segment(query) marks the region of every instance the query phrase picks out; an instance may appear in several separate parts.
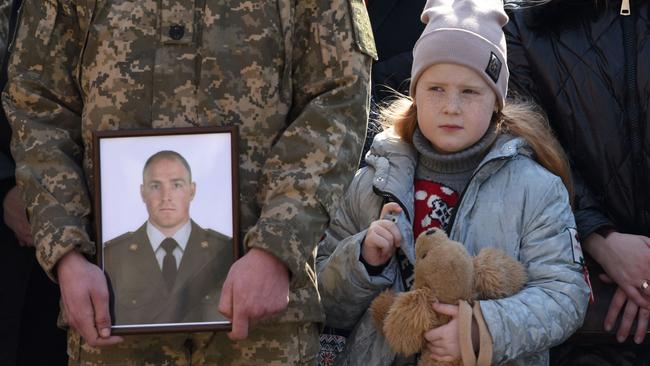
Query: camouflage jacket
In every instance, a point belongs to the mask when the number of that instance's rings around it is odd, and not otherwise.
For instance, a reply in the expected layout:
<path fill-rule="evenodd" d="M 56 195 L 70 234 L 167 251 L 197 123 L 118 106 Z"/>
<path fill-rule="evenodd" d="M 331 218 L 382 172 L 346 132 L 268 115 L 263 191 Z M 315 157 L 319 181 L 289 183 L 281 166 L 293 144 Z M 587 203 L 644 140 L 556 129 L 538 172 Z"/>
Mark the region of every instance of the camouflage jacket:
<path fill-rule="evenodd" d="M 302 0 L 298 1 L 178 0 L 30 0 L 23 4 L 21 20 L 9 68 L 11 81 L 2 98 L 13 127 L 12 149 L 17 162 L 17 179 L 24 192 L 40 264 L 54 280 L 56 262 L 71 249 L 94 255 L 92 231 L 93 130 L 142 129 L 201 126 L 239 126 L 240 235 L 246 248 L 259 247 L 272 253 L 285 263 L 291 272 L 290 306 L 280 320 L 322 320 L 315 280 L 314 259 L 317 242 L 357 166 L 365 134 L 369 94 L 369 66 L 376 53 L 363 0 Z"/>

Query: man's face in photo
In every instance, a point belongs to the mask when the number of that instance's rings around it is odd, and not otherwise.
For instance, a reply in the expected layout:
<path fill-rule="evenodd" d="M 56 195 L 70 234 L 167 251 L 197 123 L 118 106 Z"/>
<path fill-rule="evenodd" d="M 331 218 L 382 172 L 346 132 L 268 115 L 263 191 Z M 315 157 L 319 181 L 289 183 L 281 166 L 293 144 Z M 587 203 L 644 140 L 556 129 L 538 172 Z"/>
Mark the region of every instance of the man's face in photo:
<path fill-rule="evenodd" d="M 144 173 L 144 181 L 141 187 L 141 196 L 146 205 L 149 216 L 149 221 L 161 231 L 171 231 L 172 234 L 189 220 L 189 210 L 190 204 L 195 194 L 195 184 L 190 181 L 190 174 L 183 164 L 176 158 L 160 158 L 149 165 Z"/>

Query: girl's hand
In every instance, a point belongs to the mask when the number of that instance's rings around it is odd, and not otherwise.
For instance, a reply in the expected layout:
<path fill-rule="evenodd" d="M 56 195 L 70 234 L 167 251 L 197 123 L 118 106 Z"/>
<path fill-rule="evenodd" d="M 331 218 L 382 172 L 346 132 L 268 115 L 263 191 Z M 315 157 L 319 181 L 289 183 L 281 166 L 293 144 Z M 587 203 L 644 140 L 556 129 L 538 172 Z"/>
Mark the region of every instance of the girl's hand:
<path fill-rule="evenodd" d="M 434 303 L 433 308 L 436 312 L 445 315 L 450 316 L 451 320 L 446 324 L 431 330 L 425 333 L 424 337 L 427 342 L 426 346 L 430 353 L 432 359 L 439 362 L 452 362 L 461 358 L 459 339 L 458 306 L 438 303 Z"/>
<path fill-rule="evenodd" d="M 365 262 L 373 266 L 379 266 L 385 264 L 394 254 L 396 250 L 401 244 L 402 237 L 399 230 L 393 221 L 383 218 L 389 213 L 393 214 L 402 212 L 401 206 L 394 202 L 390 202 L 383 206 L 380 215 L 380 219 L 371 223 L 369 227 L 365 238 L 362 244 L 361 254 Z"/>

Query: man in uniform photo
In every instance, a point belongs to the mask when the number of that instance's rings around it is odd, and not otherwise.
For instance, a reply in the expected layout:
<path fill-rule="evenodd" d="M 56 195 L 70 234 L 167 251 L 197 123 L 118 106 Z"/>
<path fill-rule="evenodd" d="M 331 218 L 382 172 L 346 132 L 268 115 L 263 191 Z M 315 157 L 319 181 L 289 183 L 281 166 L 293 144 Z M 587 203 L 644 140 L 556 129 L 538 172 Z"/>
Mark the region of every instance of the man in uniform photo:
<path fill-rule="evenodd" d="M 176 152 L 166 150 L 155 153 L 147 160 L 143 169 L 143 181 L 139 189 L 149 216 L 148 220 L 135 231 L 126 233 L 105 243 L 103 260 L 112 296 L 113 320 L 115 325 L 202 322 L 226 320 L 217 310 L 220 291 L 233 259 L 232 239 L 211 229 L 203 229 L 190 218 L 190 205 L 196 193 L 196 183 L 192 181 L 190 167 L 185 158 Z"/>

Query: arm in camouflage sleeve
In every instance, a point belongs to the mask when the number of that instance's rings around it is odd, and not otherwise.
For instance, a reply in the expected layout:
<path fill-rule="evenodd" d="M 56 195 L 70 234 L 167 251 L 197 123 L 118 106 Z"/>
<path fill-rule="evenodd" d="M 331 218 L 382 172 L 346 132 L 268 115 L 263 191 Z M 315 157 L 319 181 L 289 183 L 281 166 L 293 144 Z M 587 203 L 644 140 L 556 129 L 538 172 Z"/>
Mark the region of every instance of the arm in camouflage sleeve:
<path fill-rule="evenodd" d="M 297 2 L 293 47 L 293 106 L 287 122 L 287 128 L 273 147 L 263 168 L 262 213 L 257 223 L 248 233 L 245 239 L 246 246 L 267 250 L 283 261 L 292 274 L 292 281 L 307 281 L 306 262 L 312 257 L 319 238 L 333 213 L 336 203 L 342 196 L 356 169 L 365 135 L 369 97 L 369 72 L 371 57 L 359 51 L 358 47 L 374 56 L 374 47 L 365 8 L 361 0 L 339 0 L 335 1 L 314 0 Z"/>
<path fill-rule="evenodd" d="M 87 253 L 95 252 L 87 233 L 90 203 L 82 167 L 82 151 L 80 114 L 82 103 L 73 76 L 82 40 L 75 11 L 55 1 L 31 0 L 23 4 L 22 15 L 8 70 L 10 77 L 3 99 L 5 109 L 13 129 L 12 151 L 17 165 L 16 176 L 17 184 L 21 187 L 33 230 L 38 260 L 51 278 L 56 277 L 53 269 L 59 259 L 74 249 Z"/>

